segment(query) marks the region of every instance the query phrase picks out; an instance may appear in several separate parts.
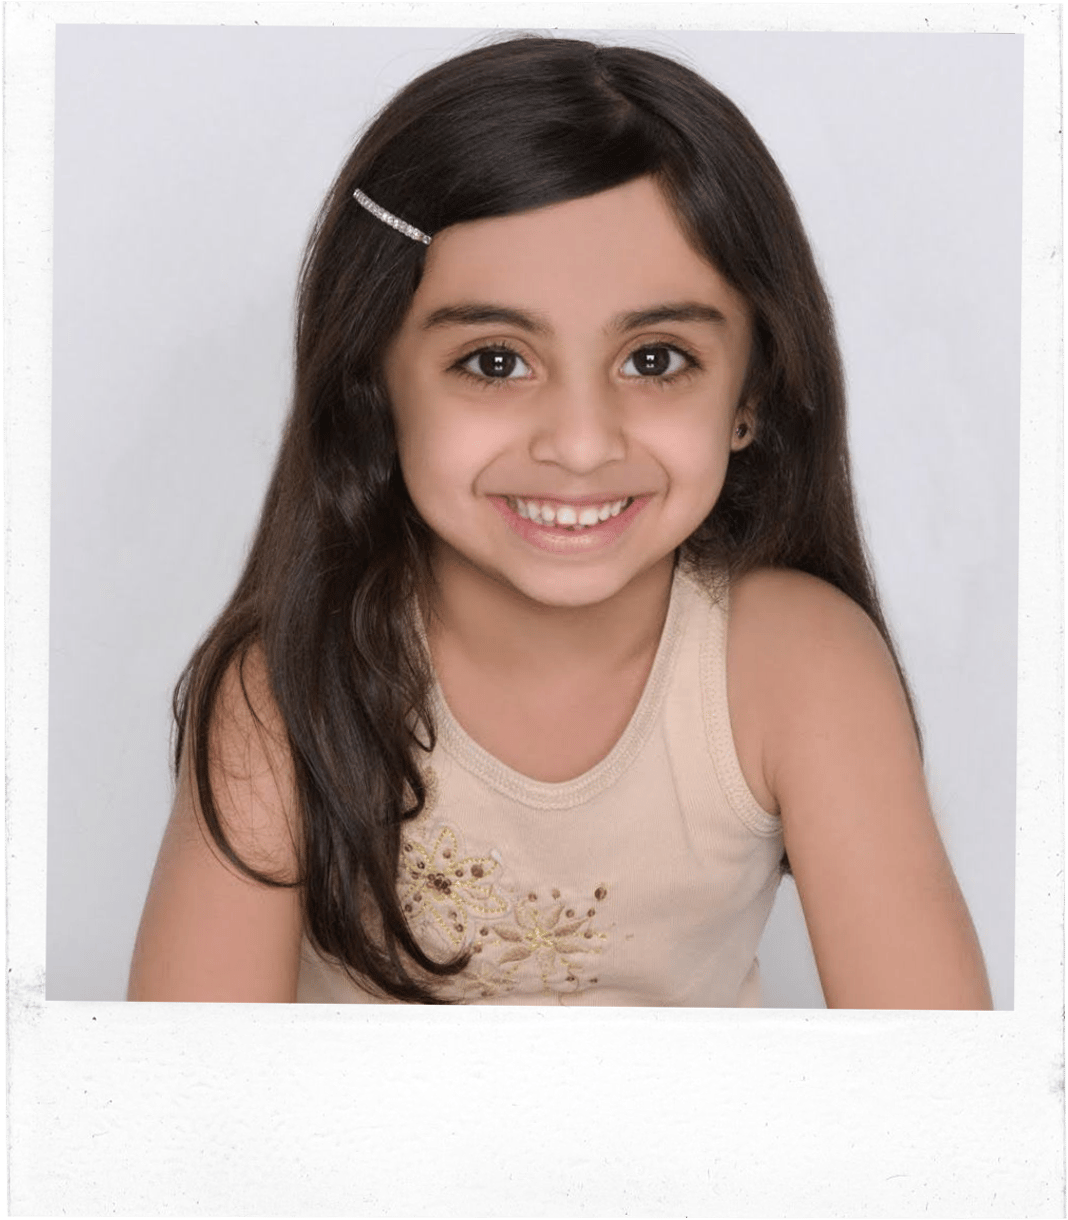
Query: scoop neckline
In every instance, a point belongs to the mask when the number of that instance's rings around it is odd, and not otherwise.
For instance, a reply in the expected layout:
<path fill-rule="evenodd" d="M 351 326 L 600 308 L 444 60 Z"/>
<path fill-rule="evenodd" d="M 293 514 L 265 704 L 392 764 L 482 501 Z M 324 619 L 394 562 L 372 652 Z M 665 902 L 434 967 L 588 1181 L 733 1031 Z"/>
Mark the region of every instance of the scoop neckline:
<path fill-rule="evenodd" d="M 634 760 L 647 740 L 665 691 L 680 637 L 684 615 L 684 584 L 690 583 L 678 566 L 673 576 L 668 608 L 653 662 L 639 701 L 621 735 L 605 757 L 581 774 L 565 781 L 541 781 L 528 776 L 504 763 L 474 740 L 456 719 L 448 705 L 434 672 L 431 688 L 431 703 L 438 743 L 466 770 L 498 792 L 523 805 L 538 809 L 562 809 L 586 802 L 611 786 Z"/>

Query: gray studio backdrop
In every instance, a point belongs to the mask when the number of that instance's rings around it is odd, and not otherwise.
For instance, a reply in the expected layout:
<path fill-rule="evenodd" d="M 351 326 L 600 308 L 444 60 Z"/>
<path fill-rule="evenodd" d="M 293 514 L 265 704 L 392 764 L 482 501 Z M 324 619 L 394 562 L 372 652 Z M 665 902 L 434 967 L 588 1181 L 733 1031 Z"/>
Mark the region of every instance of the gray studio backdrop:
<path fill-rule="evenodd" d="M 483 30 L 69 26 L 57 30 L 47 973 L 48 999 L 121 1000 L 138 919 L 169 805 L 169 693 L 188 655 L 232 588 L 253 528 L 289 396 L 292 302 L 298 263 L 314 212 L 361 126 L 412 75 L 487 36 Z M 861 507 L 887 610 L 918 700 L 936 814 L 983 943 L 998 1008 L 1012 1008 L 1013 977 L 1022 79 L 1022 40 L 1012 35 L 599 32 L 592 36 L 681 56 L 731 96 L 753 120 L 792 184 L 836 308 L 851 397 L 851 434 Z M 823 1004 L 793 884 L 785 881 L 761 950 L 768 1005 L 805 1008 Z"/>

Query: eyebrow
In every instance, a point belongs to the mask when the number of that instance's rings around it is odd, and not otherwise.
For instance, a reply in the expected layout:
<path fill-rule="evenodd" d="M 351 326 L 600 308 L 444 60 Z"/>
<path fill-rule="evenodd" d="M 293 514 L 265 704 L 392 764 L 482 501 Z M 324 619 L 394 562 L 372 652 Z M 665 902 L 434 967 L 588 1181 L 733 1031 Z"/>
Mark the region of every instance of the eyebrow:
<path fill-rule="evenodd" d="M 698 302 L 667 303 L 644 309 L 618 315 L 611 325 L 610 329 L 620 333 L 655 325 L 664 322 L 705 322 L 721 325 L 727 321 L 722 311 L 712 306 Z"/>
<path fill-rule="evenodd" d="M 513 326 L 532 334 L 544 336 L 551 333 L 552 328 L 543 316 L 517 309 L 490 303 L 471 303 L 439 307 L 429 314 L 422 323 L 423 330 L 452 325 L 477 325 L 496 324 Z M 705 303 L 688 301 L 665 303 L 617 315 L 605 329 L 610 333 L 623 333 L 666 322 L 706 322 L 721 326 L 727 320 L 722 311 Z"/>
<path fill-rule="evenodd" d="M 491 304 L 474 303 L 441 307 L 431 312 L 422 323 L 422 329 L 427 330 L 442 326 L 457 325 L 477 325 L 494 324 L 509 325 L 539 335 L 551 334 L 551 328 L 546 320 L 540 316 L 517 309 Z"/>

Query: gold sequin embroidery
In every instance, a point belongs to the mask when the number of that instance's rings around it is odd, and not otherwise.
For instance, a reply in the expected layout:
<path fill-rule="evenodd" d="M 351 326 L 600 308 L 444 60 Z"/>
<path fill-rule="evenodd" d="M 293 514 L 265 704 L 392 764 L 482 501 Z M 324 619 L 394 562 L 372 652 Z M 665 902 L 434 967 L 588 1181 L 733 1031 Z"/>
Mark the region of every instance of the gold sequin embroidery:
<path fill-rule="evenodd" d="M 591 907 L 586 915 L 576 918 L 563 901 L 539 905 L 532 896 L 517 903 L 511 913 L 513 918 L 489 925 L 480 958 L 477 982 L 483 996 L 511 990 L 533 975 L 540 981 L 542 990 L 550 992 L 574 991 L 595 981 L 584 977 L 591 956 L 600 954 L 608 938 L 607 934 L 592 925 L 597 910 Z"/>
<path fill-rule="evenodd" d="M 563 895 L 559 887 L 548 886 L 543 894 L 510 882 L 498 851 L 477 855 L 466 854 L 455 831 L 446 825 L 427 826 L 422 815 L 407 826 L 401 852 L 399 890 L 402 906 L 416 935 L 429 934 L 442 940 L 451 951 L 470 949 L 471 958 L 464 972 L 439 985 L 443 994 L 455 999 L 483 998 L 520 991 L 555 994 L 570 993 L 598 983 L 587 971 L 608 942 L 608 934 L 594 923 L 598 911 L 588 895 Z M 592 901 L 601 904 L 608 896 L 608 888 L 602 883 L 593 888 Z"/>
<path fill-rule="evenodd" d="M 400 889 L 401 906 L 410 918 L 422 917 L 429 919 L 453 949 L 458 949 L 468 937 L 470 916 L 497 917 L 508 911 L 509 903 L 494 890 L 493 879 L 499 863 L 491 856 L 466 856 L 461 853 L 455 833 L 448 827 L 442 827 L 429 847 L 414 836 L 407 836 L 402 843 Z"/>

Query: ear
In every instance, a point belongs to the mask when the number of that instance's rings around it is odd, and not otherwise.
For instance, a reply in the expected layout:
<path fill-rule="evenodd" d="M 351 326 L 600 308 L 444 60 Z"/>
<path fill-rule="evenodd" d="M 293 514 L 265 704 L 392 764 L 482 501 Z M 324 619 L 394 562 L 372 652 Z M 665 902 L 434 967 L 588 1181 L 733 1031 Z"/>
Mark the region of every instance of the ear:
<path fill-rule="evenodd" d="M 735 415 L 730 445 L 731 450 L 735 452 L 742 450 L 752 443 L 756 430 L 756 412 L 755 403 L 749 399 L 745 404 L 739 407 Z"/>

